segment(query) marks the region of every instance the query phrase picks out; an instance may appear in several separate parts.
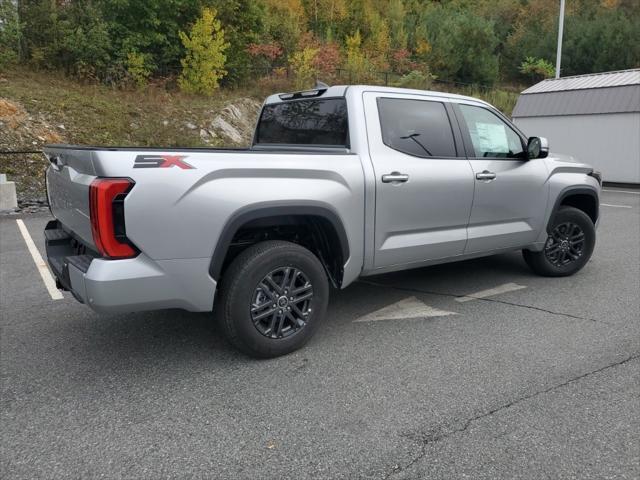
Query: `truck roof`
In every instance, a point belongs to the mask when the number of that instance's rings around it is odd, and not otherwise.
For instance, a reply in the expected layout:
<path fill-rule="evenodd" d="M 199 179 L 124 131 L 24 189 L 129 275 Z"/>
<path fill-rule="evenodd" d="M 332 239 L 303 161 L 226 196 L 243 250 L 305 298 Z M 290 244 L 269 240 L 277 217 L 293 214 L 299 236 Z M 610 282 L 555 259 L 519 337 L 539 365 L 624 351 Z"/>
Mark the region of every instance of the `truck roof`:
<path fill-rule="evenodd" d="M 491 106 L 487 102 L 473 97 L 438 91 L 402 88 L 371 85 L 338 85 L 328 87 L 324 92 L 318 95 L 309 95 L 309 98 L 317 97 L 338 97 L 345 96 L 347 92 L 361 93 L 365 91 L 370 91 L 393 94 L 402 94 L 425 95 L 450 99 L 466 100 L 480 103 Z M 317 87 L 301 92 L 283 92 L 271 95 L 265 100 L 265 104 L 279 103 L 294 98 L 305 98 L 304 93 L 318 91 Z M 302 93 L 304 95 L 296 95 Z"/>

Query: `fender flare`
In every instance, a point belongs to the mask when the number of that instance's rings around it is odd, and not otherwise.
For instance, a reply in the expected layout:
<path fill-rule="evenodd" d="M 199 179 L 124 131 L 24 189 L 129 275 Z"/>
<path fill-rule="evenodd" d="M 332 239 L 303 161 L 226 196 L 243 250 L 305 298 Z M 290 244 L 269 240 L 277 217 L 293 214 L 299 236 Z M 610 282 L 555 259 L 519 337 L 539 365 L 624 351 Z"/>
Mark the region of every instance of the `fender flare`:
<path fill-rule="evenodd" d="M 343 223 L 339 216 L 329 206 L 305 205 L 263 204 L 252 205 L 242 208 L 232 215 L 223 228 L 214 250 L 209 269 L 209 274 L 214 280 L 218 281 L 222 270 L 223 264 L 233 237 L 242 226 L 248 222 L 264 218 L 279 216 L 314 216 L 323 218 L 329 222 L 336 231 L 343 255 L 343 260 L 346 262 L 350 255 L 348 239 Z"/>
<path fill-rule="evenodd" d="M 600 205 L 598 192 L 593 188 L 581 186 L 570 186 L 563 189 L 557 197 L 554 204 L 553 208 L 550 213 L 547 223 L 547 232 L 551 221 L 557 213 L 564 199 L 570 196 L 577 195 L 586 195 L 590 196 L 594 199 L 596 207 L 596 219 L 599 218 L 599 209 Z"/>

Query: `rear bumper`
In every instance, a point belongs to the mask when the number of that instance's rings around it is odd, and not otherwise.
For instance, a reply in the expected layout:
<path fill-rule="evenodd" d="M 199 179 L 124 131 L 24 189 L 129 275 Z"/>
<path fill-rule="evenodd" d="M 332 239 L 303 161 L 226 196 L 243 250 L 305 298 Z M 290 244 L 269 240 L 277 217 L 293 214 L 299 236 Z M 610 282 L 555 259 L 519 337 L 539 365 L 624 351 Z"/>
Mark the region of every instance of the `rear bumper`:
<path fill-rule="evenodd" d="M 100 258 L 85 248 L 63 229 L 59 222 L 55 220 L 50 222 L 45 229 L 45 241 L 48 261 L 59 288 L 70 291 L 77 300 L 102 313 L 113 313 L 176 308 L 197 312 L 212 310 L 216 283 L 208 274 L 209 259 L 182 259 L 155 261 L 141 253 L 135 258 L 119 260 L 108 260 Z"/>

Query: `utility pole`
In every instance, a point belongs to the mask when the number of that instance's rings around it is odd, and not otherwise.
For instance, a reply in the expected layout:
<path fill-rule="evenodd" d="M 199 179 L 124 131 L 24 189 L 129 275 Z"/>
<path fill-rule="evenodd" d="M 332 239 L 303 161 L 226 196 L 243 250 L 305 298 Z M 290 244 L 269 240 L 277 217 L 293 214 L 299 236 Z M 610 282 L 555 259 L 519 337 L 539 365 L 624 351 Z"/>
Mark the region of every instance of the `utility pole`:
<path fill-rule="evenodd" d="M 560 78 L 561 64 L 562 45 L 563 37 L 563 30 L 565 10 L 565 0 L 560 0 L 560 8 L 559 23 L 558 36 L 557 51 L 556 60 L 555 77 L 556 79 Z"/>

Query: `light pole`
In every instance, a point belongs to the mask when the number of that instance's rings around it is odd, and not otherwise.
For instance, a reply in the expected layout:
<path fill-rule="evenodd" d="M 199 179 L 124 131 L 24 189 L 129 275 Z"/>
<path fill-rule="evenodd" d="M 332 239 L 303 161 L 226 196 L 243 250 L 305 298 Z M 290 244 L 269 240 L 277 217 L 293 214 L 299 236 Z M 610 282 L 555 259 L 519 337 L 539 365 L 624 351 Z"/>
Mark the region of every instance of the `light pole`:
<path fill-rule="evenodd" d="M 559 23 L 558 36 L 557 51 L 556 60 L 555 77 L 556 79 L 560 78 L 561 62 L 562 47 L 563 33 L 564 17 L 565 11 L 565 0 L 560 0 L 560 8 Z"/>

